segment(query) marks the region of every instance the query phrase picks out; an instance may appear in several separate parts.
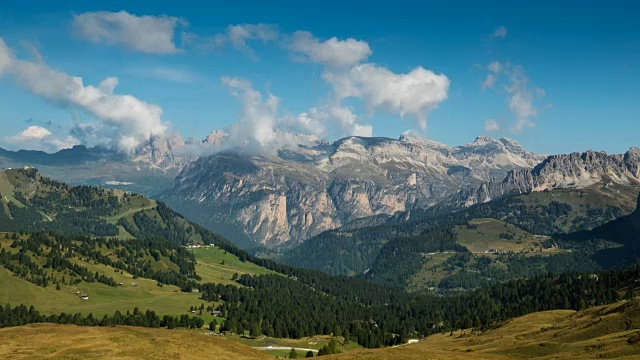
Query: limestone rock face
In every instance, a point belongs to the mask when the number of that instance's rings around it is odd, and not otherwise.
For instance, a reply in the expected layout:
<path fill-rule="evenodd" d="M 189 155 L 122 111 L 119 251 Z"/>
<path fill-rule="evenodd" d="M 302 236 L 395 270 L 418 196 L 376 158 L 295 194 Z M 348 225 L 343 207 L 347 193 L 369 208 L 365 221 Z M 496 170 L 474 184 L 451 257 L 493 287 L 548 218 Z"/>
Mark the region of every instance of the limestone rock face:
<path fill-rule="evenodd" d="M 381 138 L 347 137 L 330 144 L 319 140 L 315 145 L 283 149 L 272 155 L 245 155 L 227 152 L 201 158 L 185 166 L 170 189 L 161 197 L 173 207 L 203 224 L 228 236 L 240 233 L 243 238 L 255 245 L 276 246 L 289 241 L 300 242 L 321 232 L 339 227 L 360 218 L 383 214 L 390 215 L 415 208 L 426 208 L 452 196 L 462 188 L 474 188 L 491 179 L 502 179 L 510 170 L 531 169 L 545 158 L 528 152 L 512 140 L 504 139 L 479 138 L 469 144 L 458 147 L 450 147 L 414 135 L 406 134 L 397 139 Z"/>
<path fill-rule="evenodd" d="M 532 169 L 517 169 L 510 171 L 502 181 L 488 180 L 475 189 L 464 189 L 457 196 L 457 201 L 469 205 L 480 202 L 485 202 L 501 196 L 507 193 L 516 192 L 523 193 L 550 190 L 560 188 L 585 188 L 597 184 L 608 186 L 612 184 L 631 185 L 640 185 L 640 149 L 634 147 L 624 154 L 609 154 L 602 152 L 588 151 L 584 153 L 576 153 L 550 156 Z"/>

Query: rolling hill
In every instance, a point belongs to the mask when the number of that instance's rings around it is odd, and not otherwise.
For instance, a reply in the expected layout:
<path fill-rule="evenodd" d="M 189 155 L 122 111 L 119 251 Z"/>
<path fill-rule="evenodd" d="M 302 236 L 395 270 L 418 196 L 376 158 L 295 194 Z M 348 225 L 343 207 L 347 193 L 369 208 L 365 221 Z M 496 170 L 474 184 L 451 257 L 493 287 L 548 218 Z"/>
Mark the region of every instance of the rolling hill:
<path fill-rule="evenodd" d="M 48 325 L 30 325 L 18 328 L 0 329 L 0 357 L 4 359 L 31 359 L 35 356 L 44 359 L 82 358 L 101 359 L 161 359 L 174 358 L 199 360 L 214 357 L 221 360 L 234 360 L 273 359 L 269 355 L 236 342 L 200 335 L 192 335 L 187 331 L 175 331 L 129 327 L 102 327 L 90 328 L 71 325 Z"/>
<path fill-rule="evenodd" d="M 405 359 L 511 359 L 525 358 L 546 359 L 574 359 L 597 358 L 637 359 L 640 355 L 640 298 L 581 311 L 549 311 L 535 313 L 511 320 L 493 328 L 482 330 L 469 329 L 430 336 L 422 341 L 399 348 L 361 351 L 328 357 L 338 359 L 388 359 L 392 358 Z"/>
<path fill-rule="evenodd" d="M 640 298 L 580 311 L 562 310 L 539 312 L 516 318 L 486 329 L 467 329 L 433 335 L 413 344 L 395 348 L 355 351 L 324 357 L 328 359 L 475 359 L 505 359 L 532 358 L 536 359 L 599 358 L 636 359 L 640 354 Z M 31 358 L 36 354 L 43 358 L 94 358 L 98 359 L 125 358 L 159 359 L 169 357 L 192 359 L 208 358 L 214 354 L 216 359 L 267 359 L 273 357 L 232 341 L 228 341 L 197 333 L 191 335 L 185 331 L 173 331 L 124 327 L 101 327 L 89 328 L 70 325 L 50 325 L 46 324 L 0 329 L 0 357 L 7 359 L 22 359 Z"/>
<path fill-rule="evenodd" d="M 190 291 L 196 284 L 215 283 L 239 285 L 233 278 L 245 274 L 271 274 L 276 273 L 239 257 L 245 255 L 223 238 L 189 222 L 159 202 L 120 190 L 67 185 L 43 176 L 35 168 L 0 170 L 0 266 L 0 302 L 14 304 L 27 302 L 47 314 L 57 314 L 63 312 L 91 314 L 97 316 L 110 315 L 117 311 L 126 312 L 136 307 L 153 310 L 161 315 L 183 315 L 193 306 L 215 307 L 219 304 L 202 300 L 200 294 Z M 191 249 L 184 248 L 183 244 L 204 244 L 208 246 Z M 87 301 L 80 298 L 81 293 L 88 295 Z M 204 319 L 208 321 L 214 318 L 205 314 Z"/>

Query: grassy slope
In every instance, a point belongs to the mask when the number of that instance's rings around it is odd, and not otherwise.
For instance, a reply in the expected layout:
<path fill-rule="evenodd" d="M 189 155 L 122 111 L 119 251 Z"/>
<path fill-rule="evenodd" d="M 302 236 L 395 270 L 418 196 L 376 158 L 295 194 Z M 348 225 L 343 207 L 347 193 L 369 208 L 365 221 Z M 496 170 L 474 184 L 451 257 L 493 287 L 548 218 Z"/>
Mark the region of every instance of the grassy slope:
<path fill-rule="evenodd" d="M 259 275 L 264 274 L 274 274 L 274 272 L 265 268 L 249 262 L 243 262 L 236 256 L 226 252 L 218 247 L 208 247 L 206 248 L 200 248 L 192 250 L 195 256 L 197 262 L 196 267 L 197 274 L 201 276 L 203 282 L 210 282 L 226 284 L 235 284 L 232 278 L 236 272 L 238 275 L 249 274 Z"/>
<path fill-rule="evenodd" d="M 15 276 L 0 266 L 0 304 L 4 303 L 33 305 L 43 313 L 78 312 L 85 314 L 92 313 L 96 316 L 113 313 L 117 310 L 124 312 L 137 307 L 143 310 L 150 309 L 161 315 L 178 315 L 186 313 L 190 306 L 210 305 L 199 299 L 200 295 L 195 293 L 184 293 L 174 286 L 158 287 L 156 281 L 148 279 L 134 279 L 129 273 L 121 274 L 108 266 L 86 262 L 76 257 L 72 261 L 87 268 L 92 272 L 97 272 L 113 278 L 117 282 L 122 282 L 125 286 L 111 287 L 98 283 L 82 283 L 76 286 L 62 286 L 61 290 L 55 290 L 55 285 L 43 288 Z M 252 263 L 240 261 L 238 257 L 216 248 L 195 249 L 197 260 L 197 272 L 203 277 L 202 281 L 226 284 L 236 284 L 231 279 L 236 272 L 240 275 L 247 273 L 252 274 L 274 273 Z M 45 193 L 51 191 L 67 191 L 65 187 L 53 189 L 40 182 L 26 176 L 18 170 L 0 171 L 0 190 L 2 197 L 0 211 L 7 211 L 6 203 L 10 201 L 22 206 L 13 195 L 18 190 L 28 197 L 37 193 Z M 133 216 L 138 213 L 143 213 L 152 218 L 160 219 L 155 201 L 139 196 L 126 196 L 122 190 L 111 190 L 120 200 L 116 214 L 105 219 L 108 223 L 115 224 L 123 217 L 133 223 Z M 202 242 L 200 234 L 193 230 L 193 226 L 185 220 L 178 218 L 178 222 L 183 224 L 186 233 L 190 233 L 189 241 Z M 155 270 L 178 269 L 167 258 L 154 264 Z M 15 251 L 9 247 L 11 240 L 0 240 L 0 246 L 9 251 Z M 118 225 L 123 239 L 131 239 L 134 237 Z M 77 291 L 89 294 L 89 300 L 82 300 L 76 295 Z M 203 319 L 208 323 L 214 317 L 204 314 Z M 48 215 L 55 219 L 55 214 L 43 214 L 43 222 Z M 45 258 L 37 258 L 37 262 L 44 264 Z M 55 274 L 58 278 L 66 274 Z M 136 283 L 135 287 L 131 286 L 132 281 Z M 158 226 L 166 226 L 161 222 Z"/>
<path fill-rule="evenodd" d="M 208 304 L 199 298 L 198 293 L 182 293 L 177 287 L 168 285 L 159 288 L 156 281 L 142 278 L 134 279 L 129 273 L 120 274 L 113 268 L 100 264 L 94 264 L 75 258 L 74 262 L 86 267 L 92 272 L 96 272 L 113 277 L 116 282 L 122 282 L 125 286 L 110 287 L 100 283 L 82 283 L 76 286 L 62 286 L 61 290 L 55 290 L 55 285 L 44 288 L 17 277 L 0 266 L 0 289 L 8 289 L 0 292 L 0 304 L 9 303 L 16 305 L 22 303 L 33 305 L 39 310 L 45 313 L 75 312 L 90 313 L 95 315 L 112 314 L 117 310 L 123 311 L 130 310 L 137 306 L 142 310 L 150 309 L 160 314 L 181 315 L 191 306 L 205 303 L 205 308 Z M 202 276 L 202 281 L 226 284 L 237 284 L 231 279 L 234 274 L 270 274 L 274 272 L 249 262 L 243 262 L 236 256 L 215 247 L 194 249 L 197 261 L 196 272 Z M 89 300 L 81 300 L 76 294 L 76 290 L 89 294 Z M 2 240 L 0 245 L 11 252 L 10 241 Z M 134 281 L 138 286 L 130 286 Z M 205 316 L 205 321 L 210 321 L 209 317 Z M 223 259 L 225 264 L 221 265 Z"/>
<path fill-rule="evenodd" d="M 100 317 L 104 314 L 112 314 L 117 310 L 123 312 L 137 307 L 143 310 L 150 309 L 161 315 L 183 315 L 190 307 L 205 304 L 205 307 L 212 304 L 199 299 L 199 294 L 181 292 L 178 287 L 167 285 L 159 288 L 155 280 L 141 278 L 135 279 L 128 273 L 121 274 L 109 266 L 84 261 L 74 257 L 74 262 L 87 268 L 91 271 L 113 277 L 116 282 L 122 282 L 124 286 L 110 287 L 100 283 L 91 283 L 83 282 L 76 286 L 62 286 L 60 290 L 55 290 L 55 284 L 44 288 L 15 276 L 4 268 L 0 266 L 0 289 L 7 289 L 0 292 L 0 304 L 9 303 L 15 305 L 22 303 L 35 306 L 42 313 L 80 312 L 84 314 L 92 313 Z M 210 282 L 226 284 L 238 284 L 231 280 L 234 274 L 270 274 L 274 272 L 249 262 L 242 262 L 239 258 L 216 247 L 193 249 L 197 261 L 196 272 L 203 277 L 202 282 Z M 11 240 L 0 240 L 0 246 L 8 251 L 15 251 L 9 247 Z M 76 290 L 89 294 L 89 300 L 82 300 L 76 294 Z M 207 315 L 202 315 L 206 323 L 214 318 Z M 134 281 L 137 286 L 130 286 Z M 224 265 L 220 264 L 224 259 Z"/>
<path fill-rule="evenodd" d="M 160 315 L 178 315 L 186 313 L 190 306 L 205 303 L 196 293 L 182 293 L 177 287 L 165 285 L 160 289 L 153 280 L 139 278 L 134 280 L 128 275 L 116 274 L 114 270 L 112 275 L 116 281 L 122 281 L 126 285 L 117 287 L 111 287 L 98 283 L 88 283 L 84 282 L 76 286 L 62 286 L 60 290 L 56 290 L 55 286 L 41 287 L 15 276 L 5 268 L 0 268 L 0 299 L 0 303 L 16 305 L 23 303 L 27 305 L 33 305 L 40 311 L 44 313 L 73 313 L 80 312 L 85 315 L 92 313 L 97 317 L 107 314 L 112 314 L 117 310 L 124 312 L 137 307 L 142 310 L 153 310 Z M 89 294 L 89 300 L 83 300 L 76 295 L 76 290 Z M 132 287 L 130 282 L 136 282 L 137 286 Z"/>
<path fill-rule="evenodd" d="M 604 186 L 598 184 L 582 189 L 557 189 L 552 191 L 536 192 L 521 195 L 517 197 L 523 200 L 529 206 L 545 206 L 554 201 L 566 204 L 572 206 L 572 211 L 567 218 L 558 218 L 556 222 L 565 232 L 577 230 L 571 228 L 577 225 L 576 220 L 581 217 L 589 217 L 588 213 L 589 209 L 606 209 L 609 207 L 620 207 L 625 215 L 633 211 L 637 203 L 638 193 L 638 187 L 633 185 L 622 185 L 612 183 Z M 613 219 L 602 219 L 598 218 L 599 225 Z"/>
<path fill-rule="evenodd" d="M 2 195 L 0 211 L 10 214 L 6 203 L 11 202 L 20 207 L 25 206 L 15 199 L 14 194 L 19 191 L 29 198 L 35 195 L 44 195 L 51 192 L 58 192 L 64 197 L 67 190 L 52 189 L 41 182 L 35 182 L 30 178 L 21 173 L 21 169 L 0 170 L 0 192 Z M 117 225 L 119 232 L 117 238 L 122 239 L 133 239 L 134 237 L 121 226 L 116 223 L 123 218 L 127 220 L 132 224 L 134 223 L 133 219 L 135 214 L 143 213 L 151 217 L 161 218 L 156 210 L 158 205 L 156 201 L 151 199 L 140 196 L 129 196 L 123 190 L 117 189 L 106 189 L 110 195 L 116 196 L 119 200 L 118 208 L 115 214 L 104 219 L 107 223 Z M 56 214 L 51 212 L 39 212 L 43 215 L 42 221 L 51 221 L 56 219 Z M 202 239 L 200 235 L 194 232 L 187 238 L 187 242 L 201 243 Z M 192 227 L 188 222 L 182 221 L 185 228 L 185 234 L 187 229 Z"/>
<path fill-rule="evenodd" d="M 529 255 L 548 255 L 559 252 L 557 248 L 543 249 L 542 242 L 548 239 L 548 236 L 534 235 L 512 225 L 496 219 L 487 218 L 485 219 L 475 219 L 468 222 L 476 229 L 465 226 L 459 226 L 455 228 L 458 238 L 458 242 L 469 249 L 473 253 L 483 254 L 493 249 L 502 252 L 523 252 Z M 500 234 L 508 234 L 513 236 L 513 239 L 500 238 Z"/>
<path fill-rule="evenodd" d="M 31 359 L 35 358 L 50 359 L 156 359 L 194 359 L 199 360 L 212 358 L 224 360 L 271 359 L 271 356 L 235 342 L 202 335 L 190 335 L 188 331 L 123 327 L 95 328 L 80 327 L 71 325 L 31 325 L 18 328 L 0 329 L 0 359 Z"/>
<path fill-rule="evenodd" d="M 303 349 L 311 349 L 318 350 L 328 344 L 332 338 L 331 336 L 321 335 L 298 339 L 260 337 L 255 339 L 248 337 L 241 337 L 235 334 L 228 334 L 223 337 L 227 340 L 235 341 L 247 346 L 254 348 L 264 348 L 269 346 L 289 348 L 287 350 L 266 350 L 267 353 L 276 356 L 283 356 L 289 354 L 290 348 Z M 335 338 L 337 343 L 337 347 L 341 352 L 345 352 L 359 350 L 363 350 L 363 347 L 352 341 L 345 345 L 343 336 Z M 304 358 L 306 351 L 299 350 L 299 358 Z M 208 331 L 201 330 L 203 333 Z"/>
<path fill-rule="evenodd" d="M 353 351 L 338 355 L 325 357 L 328 359 L 381 359 L 503 359 L 534 358 L 538 359 L 601 358 L 637 359 L 640 355 L 640 341 L 632 344 L 627 340 L 635 337 L 640 339 L 640 297 L 629 301 L 589 309 L 579 312 L 563 310 L 535 313 L 509 321 L 496 328 L 482 332 L 469 329 L 448 334 L 437 334 L 417 343 L 395 348 Z M 197 359 L 213 357 L 217 359 L 268 359 L 274 356 L 258 352 L 237 342 L 204 335 L 196 331 L 192 336 L 187 331 L 122 327 L 94 328 L 78 327 L 71 325 L 30 325 L 17 328 L 0 329 L 0 358 L 17 359 L 38 356 L 42 358 L 145 358 L 149 359 L 168 358 Z M 292 346 L 314 348 L 309 342 L 291 341 Z M 247 346 L 261 346 L 252 343 Z"/>
<path fill-rule="evenodd" d="M 615 358 L 624 359 L 638 359 L 640 355 L 640 343 L 629 344 L 628 339 L 640 335 L 640 298 L 630 301 L 594 308 L 579 312 L 562 310 L 535 313 L 509 321 L 498 328 L 483 332 L 459 331 L 451 334 L 441 334 L 432 336 L 418 343 L 397 348 L 355 352 L 328 358 L 349 359 L 464 359 L 503 359 L 526 358 L 553 359 Z"/>
<path fill-rule="evenodd" d="M 500 220 L 489 218 L 469 220 L 471 227 L 465 226 L 455 226 L 455 230 L 460 244 L 464 246 L 475 255 L 484 256 L 495 259 L 496 255 L 490 251 L 522 253 L 526 256 L 540 255 L 546 256 L 560 253 L 564 251 L 557 248 L 544 249 L 541 243 L 549 238 L 548 236 L 534 235 L 515 226 Z M 427 288 L 448 276 L 455 274 L 458 270 L 446 270 L 443 265 L 448 258 L 454 256 L 454 252 L 423 254 L 425 261 L 421 269 L 408 280 L 407 286 L 408 290 L 419 290 Z M 514 237 L 508 240 L 499 236 L 503 234 L 509 234 Z M 500 266 L 507 266 L 504 264 L 496 264 Z"/>

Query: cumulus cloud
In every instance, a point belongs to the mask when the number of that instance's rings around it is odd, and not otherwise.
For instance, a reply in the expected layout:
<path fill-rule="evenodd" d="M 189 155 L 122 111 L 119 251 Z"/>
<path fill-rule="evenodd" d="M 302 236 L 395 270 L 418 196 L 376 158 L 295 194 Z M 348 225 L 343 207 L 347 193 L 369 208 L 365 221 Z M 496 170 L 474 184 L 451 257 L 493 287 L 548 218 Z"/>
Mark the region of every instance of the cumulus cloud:
<path fill-rule="evenodd" d="M 266 148 L 272 146 L 278 140 L 276 134 L 277 114 L 279 99 L 270 93 L 264 98 L 260 92 L 252 88 L 251 83 L 243 79 L 231 77 L 223 77 L 222 82 L 230 88 L 233 95 L 241 99 L 243 105 L 239 125 L 240 130 L 232 134 L 236 141 L 240 144 L 256 145 L 261 148 Z"/>
<path fill-rule="evenodd" d="M 60 138 L 51 133 L 48 129 L 37 126 L 30 126 L 23 131 L 15 135 L 6 137 L 4 139 L 5 143 L 11 147 L 17 149 L 21 149 L 38 150 L 48 152 L 54 152 L 81 144 L 79 140 L 69 135 L 63 138 Z"/>
<path fill-rule="evenodd" d="M 361 99 L 371 111 L 380 110 L 399 113 L 400 116 L 410 115 L 415 117 L 420 128 L 426 130 L 427 123 L 426 118 L 429 112 L 434 109 L 443 101 L 447 99 L 450 80 L 443 74 L 437 74 L 420 66 L 405 74 L 397 74 L 385 68 L 371 64 L 361 64 L 353 67 L 346 71 L 327 71 L 324 75 L 325 80 L 333 86 L 333 90 L 338 101 L 353 97 Z"/>
<path fill-rule="evenodd" d="M 497 28 L 496 28 L 493 33 L 492 36 L 494 38 L 505 38 L 507 35 L 508 31 L 506 27 L 507 26 L 501 26 Z"/>
<path fill-rule="evenodd" d="M 508 62 L 501 63 L 496 61 L 486 66 L 489 73 L 483 84 L 482 89 L 493 88 L 497 78 L 502 78 L 505 84 L 503 88 L 507 95 L 506 99 L 508 108 L 515 117 L 515 121 L 510 129 L 514 132 L 519 133 L 526 128 L 535 127 L 535 122 L 531 119 L 539 114 L 535 103 L 536 97 L 540 98 L 544 97 L 545 93 L 544 89 L 537 87 L 532 90 L 529 86 L 529 80 L 524 69 L 520 66 L 512 64 Z M 489 77 L 492 77 L 490 86 L 487 86 Z"/>
<path fill-rule="evenodd" d="M 300 54 L 307 60 L 313 62 L 320 63 L 326 66 L 335 67 L 343 67 L 355 65 L 367 59 L 373 53 L 367 42 L 349 38 L 345 40 L 338 40 L 335 36 L 325 41 L 321 41 L 308 32 L 304 31 L 297 31 L 290 37 L 289 49 L 295 53 Z"/>
<path fill-rule="evenodd" d="M 230 25 L 227 29 L 226 34 L 221 34 L 217 36 L 217 41 L 222 44 L 227 43 L 227 42 L 236 49 L 241 50 L 248 50 L 247 43 L 248 40 L 257 40 L 266 42 L 275 40 L 279 35 L 279 31 L 277 26 L 269 24 L 242 24 L 238 25 Z"/>
<path fill-rule="evenodd" d="M 249 41 L 261 41 L 265 43 L 277 40 L 280 35 L 278 27 L 272 24 L 245 24 L 229 25 L 224 33 L 219 34 L 212 36 L 203 36 L 193 33 L 183 33 L 181 37 L 183 46 L 188 47 L 192 47 L 201 51 L 209 51 L 227 46 L 231 46 L 233 48 L 244 52 L 255 58 L 255 54 L 248 44 Z"/>
<path fill-rule="evenodd" d="M 489 119 L 485 121 L 484 131 L 488 133 L 492 132 L 496 132 L 500 130 L 501 128 L 497 121 L 493 119 Z"/>
<path fill-rule="evenodd" d="M 230 89 L 231 93 L 242 102 L 242 110 L 237 125 L 228 130 L 228 136 L 225 140 L 226 146 L 242 146 L 243 151 L 256 152 L 266 152 L 303 143 L 309 143 L 320 138 L 331 135 L 338 136 L 372 136 L 373 130 L 370 125 L 359 123 L 360 119 L 350 108 L 337 104 L 327 104 L 309 109 L 308 111 L 297 114 L 282 113 L 279 108 L 280 99 L 271 93 L 263 94 L 259 91 L 254 89 L 249 81 L 233 77 L 223 77 L 222 82 Z"/>
<path fill-rule="evenodd" d="M 510 95 L 508 102 L 509 108 L 516 117 L 516 121 L 512 129 L 519 134 L 525 127 L 535 127 L 535 123 L 530 119 L 538 114 L 534 104 L 534 98 L 528 86 L 529 79 L 527 78 L 524 70 L 521 67 L 515 66 L 509 75 L 510 79 L 510 86 L 506 89 Z"/>
<path fill-rule="evenodd" d="M 130 153 L 153 137 L 162 136 L 169 126 L 161 120 L 162 110 L 159 106 L 142 101 L 131 95 L 120 95 L 113 93 L 118 84 L 118 79 L 114 77 L 108 77 L 96 86 L 84 84 L 82 78 L 72 76 L 54 69 L 43 63 L 39 63 L 18 59 L 0 37 L 0 75 L 11 77 L 21 86 L 36 95 L 60 105 L 80 109 L 92 115 L 100 121 L 107 127 L 114 129 L 117 134 L 115 140 L 117 146 L 122 152 Z"/>
<path fill-rule="evenodd" d="M 117 12 L 99 11 L 74 15 L 73 26 L 75 33 L 81 38 L 94 43 L 102 43 L 110 45 L 120 45 L 135 51 L 158 54 L 171 54 L 179 51 L 174 42 L 174 32 L 178 26 L 186 26 L 187 22 L 183 19 L 164 15 L 154 16 L 149 15 L 139 16 L 123 11 Z"/>
<path fill-rule="evenodd" d="M 315 135 L 324 137 L 329 136 L 373 136 L 373 130 L 372 126 L 360 123 L 360 117 L 353 112 L 351 108 L 335 103 L 331 104 L 327 104 L 317 107 L 313 107 L 307 111 L 294 116 L 284 117 L 283 122 L 288 128 L 302 133 Z"/>

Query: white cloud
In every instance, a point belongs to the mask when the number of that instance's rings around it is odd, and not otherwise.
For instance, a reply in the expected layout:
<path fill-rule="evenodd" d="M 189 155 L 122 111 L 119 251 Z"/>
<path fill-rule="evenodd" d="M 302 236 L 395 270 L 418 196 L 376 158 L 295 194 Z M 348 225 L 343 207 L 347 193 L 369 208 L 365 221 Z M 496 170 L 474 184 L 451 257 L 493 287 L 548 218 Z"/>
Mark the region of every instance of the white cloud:
<path fill-rule="evenodd" d="M 485 90 L 489 88 L 493 88 L 497 80 L 498 75 L 503 69 L 503 65 L 499 61 L 495 61 L 486 66 L 489 72 L 483 82 L 482 86 L 482 90 Z"/>
<path fill-rule="evenodd" d="M 507 35 L 508 31 L 506 27 L 505 26 L 501 26 L 497 28 L 496 28 L 492 35 L 492 37 L 497 38 L 505 38 Z"/>
<path fill-rule="evenodd" d="M 487 75 L 482 85 L 482 90 L 484 90 L 488 88 L 493 88 L 494 84 L 495 86 L 496 79 L 496 75 L 494 74 L 487 74 Z"/>
<path fill-rule="evenodd" d="M 405 74 L 396 74 L 385 68 L 370 64 L 357 65 L 346 71 L 325 71 L 324 78 L 333 86 L 334 94 L 338 101 L 353 97 L 362 99 L 370 111 L 379 110 L 399 113 L 403 117 L 407 115 L 415 116 L 421 129 L 426 130 L 426 115 L 447 98 L 450 81 L 444 74 L 437 74 L 420 66 Z"/>
<path fill-rule="evenodd" d="M 250 82 L 242 79 L 230 77 L 223 77 L 222 82 L 230 88 L 233 95 L 241 99 L 243 106 L 239 124 L 238 130 L 231 134 L 232 141 L 238 144 L 244 144 L 261 148 L 268 148 L 273 146 L 278 140 L 276 132 L 276 126 L 278 121 L 277 114 L 279 99 L 271 94 L 268 94 L 264 100 L 261 93 L 253 88 Z"/>
<path fill-rule="evenodd" d="M 485 122 L 484 131 L 489 133 L 492 132 L 496 132 L 500 130 L 501 128 L 497 121 L 493 119 L 489 119 Z"/>
<path fill-rule="evenodd" d="M 519 133 L 526 128 L 535 127 L 535 122 L 531 119 L 539 114 L 535 102 L 534 93 L 539 98 L 544 97 L 545 93 L 544 89 L 537 87 L 532 90 L 529 87 L 529 80 L 523 68 L 517 65 L 513 65 L 509 62 L 501 63 L 496 61 L 486 66 L 489 73 L 482 86 L 483 90 L 487 88 L 492 88 L 499 77 L 504 81 L 504 89 L 507 95 L 507 105 L 509 110 L 515 117 L 515 121 L 510 129 L 514 132 Z"/>
<path fill-rule="evenodd" d="M 489 71 L 495 74 L 497 74 L 502 70 L 503 66 L 499 61 L 495 61 L 491 63 L 487 66 L 487 67 Z"/>
<path fill-rule="evenodd" d="M 372 136 L 374 130 L 370 125 L 360 124 L 361 119 L 348 107 L 334 103 L 312 108 L 307 111 L 299 114 L 297 116 L 285 118 L 284 123 L 289 129 L 307 134 L 311 134 L 324 137 L 329 136 L 336 136 L 340 137 L 349 136 Z"/>
<path fill-rule="evenodd" d="M 373 135 L 373 127 L 370 125 L 364 125 L 354 124 L 354 127 L 352 133 L 355 136 L 368 137 L 372 137 Z"/>
<path fill-rule="evenodd" d="M 13 62 L 13 57 L 14 57 L 12 49 L 9 48 L 2 38 L 0 38 L 0 75 L 3 75 L 11 66 Z"/>
<path fill-rule="evenodd" d="M 59 138 L 52 134 L 48 129 L 37 126 L 29 126 L 27 129 L 15 135 L 4 138 L 5 143 L 16 149 L 22 149 L 37 150 L 49 152 L 54 152 L 72 147 L 80 144 L 80 141 L 69 135 L 64 138 Z"/>
<path fill-rule="evenodd" d="M 278 27 L 272 24 L 245 24 L 229 25 L 224 33 L 219 34 L 212 36 L 203 36 L 192 33 L 182 33 L 182 42 L 183 46 L 196 48 L 201 51 L 209 51 L 227 46 L 230 46 L 237 50 L 243 51 L 252 57 L 256 57 L 253 51 L 248 44 L 249 41 L 261 41 L 264 43 L 277 40 L 280 35 Z"/>
<path fill-rule="evenodd" d="M 277 26 L 269 24 L 241 24 L 239 25 L 230 25 L 227 29 L 226 35 L 222 35 L 219 37 L 219 41 L 224 42 L 228 42 L 235 48 L 241 50 L 248 50 L 247 44 L 247 40 L 257 40 L 265 42 L 276 40 L 279 35 L 279 31 Z"/>
<path fill-rule="evenodd" d="M 350 108 L 336 104 L 326 104 L 322 106 L 312 108 L 305 112 L 298 114 L 281 114 L 278 107 L 281 100 L 269 92 L 265 95 L 253 88 L 251 83 L 242 79 L 230 77 L 223 77 L 222 82 L 231 89 L 231 93 L 242 101 L 242 109 L 238 124 L 229 130 L 229 136 L 226 142 L 228 146 L 242 146 L 243 151 L 258 152 L 268 152 L 281 148 L 295 145 L 330 135 L 339 136 L 372 136 L 373 130 L 371 126 L 359 123 L 359 117 L 352 112 Z"/>
<path fill-rule="evenodd" d="M 322 42 L 310 33 L 305 31 L 297 31 L 291 36 L 289 46 L 290 50 L 296 53 L 302 54 L 307 60 L 332 67 L 342 67 L 353 66 L 367 59 L 373 53 L 367 42 L 349 38 L 345 40 L 339 40 L 335 37 Z"/>
<path fill-rule="evenodd" d="M 528 79 L 524 71 L 521 67 L 515 66 L 510 73 L 510 86 L 506 89 L 510 95 L 508 102 L 509 108 L 516 117 L 516 121 L 513 127 L 513 131 L 519 133 L 526 127 L 535 127 L 535 123 L 530 119 L 538 114 L 534 104 L 533 96 L 528 86 Z"/>
<path fill-rule="evenodd" d="M 19 134 L 14 136 L 13 138 L 20 139 L 35 139 L 40 140 L 53 134 L 48 130 L 44 128 L 37 126 L 30 126 Z"/>
<path fill-rule="evenodd" d="M 97 86 L 89 85 L 84 85 L 82 78 L 71 76 L 65 73 L 54 69 L 43 63 L 36 63 L 16 58 L 11 50 L 0 37 L 0 69 L 3 75 L 12 77 L 17 83 L 35 95 L 62 105 L 78 108 L 91 114 L 106 125 L 116 129 L 117 136 L 114 140 L 121 151 L 129 153 L 141 145 L 146 143 L 153 137 L 162 136 L 169 126 L 161 120 L 162 110 L 159 106 L 142 101 L 131 95 L 118 95 L 113 93 L 119 81 L 114 77 L 107 78 Z"/>
<path fill-rule="evenodd" d="M 20 40 L 20 44 L 31 56 L 35 62 L 38 62 L 42 63 L 43 62 L 43 58 L 37 46 L 33 43 L 29 41 L 25 40 Z"/>
<path fill-rule="evenodd" d="M 130 49 L 146 53 L 165 54 L 175 53 L 179 51 L 173 40 L 176 26 L 184 26 L 188 23 L 183 19 L 164 15 L 154 16 L 149 15 L 137 16 L 124 11 L 115 12 L 99 11 L 74 15 L 73 26 L 76 34 L 80 37 L 94 43 L 104 43 L 110 45 L 121 45 Z"/>

